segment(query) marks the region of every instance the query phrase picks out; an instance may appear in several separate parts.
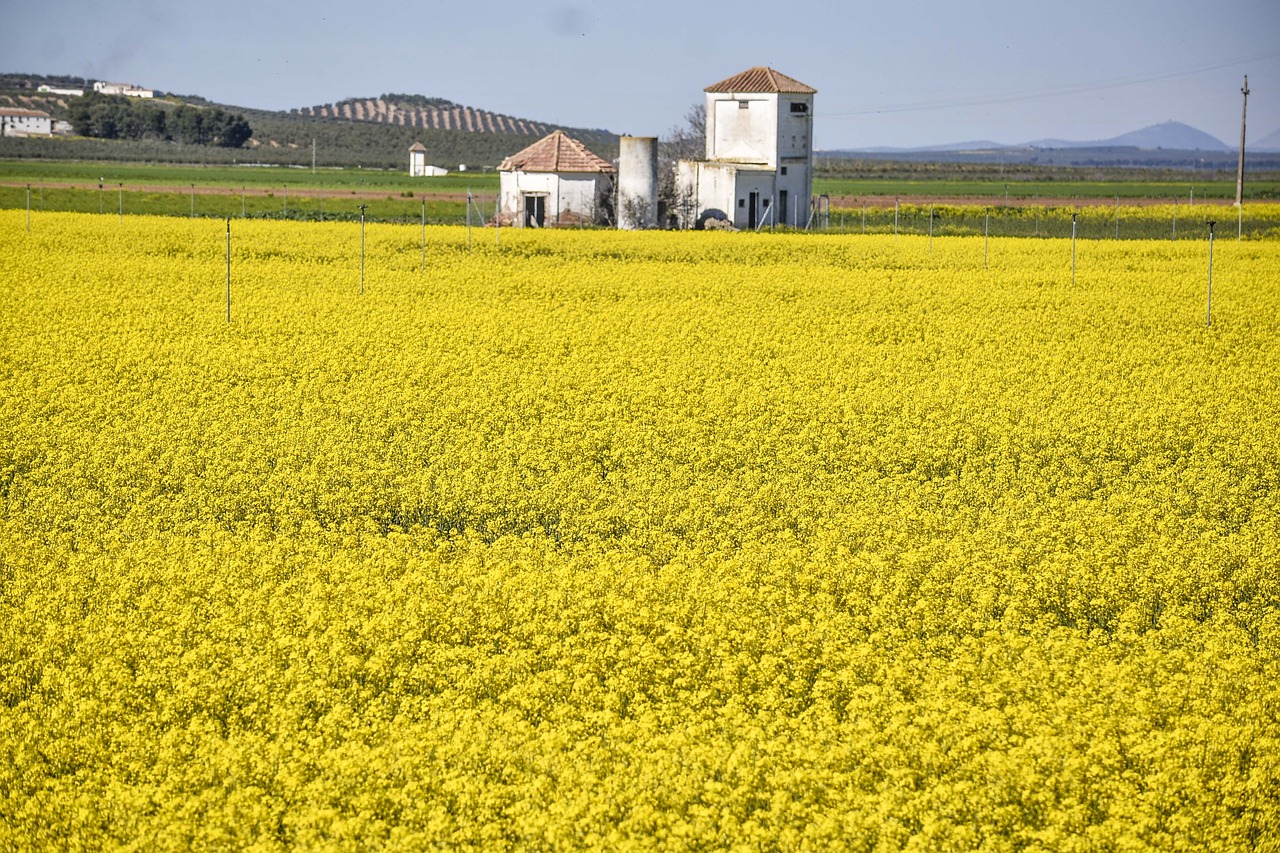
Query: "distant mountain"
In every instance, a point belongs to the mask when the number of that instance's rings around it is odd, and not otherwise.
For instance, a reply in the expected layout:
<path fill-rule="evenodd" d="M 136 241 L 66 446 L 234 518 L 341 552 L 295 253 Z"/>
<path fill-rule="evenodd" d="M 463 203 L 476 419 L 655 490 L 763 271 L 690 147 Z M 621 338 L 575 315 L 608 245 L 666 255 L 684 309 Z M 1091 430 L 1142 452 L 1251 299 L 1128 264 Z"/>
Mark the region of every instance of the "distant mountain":
<path fill-rule="evenodd" d="M 1189 151 L 1209 151 L 1220 152 L 1231 151 L 1230 147 L 1213 136 L 1181 122 L 1167 121 L 1104 140 L 1074 141 L 1058 139 L 1042 139 L 1012 147 L 1025 147 L 1042 149 L 1131 147 L 1147 150 L 1163 149 Z"/>
<path fill-rule="evenodd" d="M 1280 129 L 1256 141 L 1246 140 L 1246 149 L 1250 152 L 1280 153 Z"/>
<path fill-rule="evenodd" d="M 951 152 L 986 151 L 997 150 L 1006 147 L 1000 143 L 988 140 L 981 140 L 911 148 L 907 147 L 880 147 L 861 149 L 867 153 L 887 154 L 911 152 L 934 152 L 947 153 Z"/>
<path fill-rule="evenodd" d="M 1055 138 L 1040 139 L 1013 145 L 986 140 L 913 147 L 875 147 L 860 149 L 856 153 L 881 154 L 908 153 L 918 154 L 935 153 L 966 154 L 1008 151 L 1094 149 L 1131 149 L 1226 153 L 1234 149 L 1209 134 L 1180 122 L 1167 121 L 1104 140 L 1067 140 Z M 1259 151 L 1280 150 L 1280 132 L 1249 147 Z M 827 154 L 855 153 L 847 152 L 823 152 Z M 1269 143 L 1273 148 L 1262 148 Z"/>

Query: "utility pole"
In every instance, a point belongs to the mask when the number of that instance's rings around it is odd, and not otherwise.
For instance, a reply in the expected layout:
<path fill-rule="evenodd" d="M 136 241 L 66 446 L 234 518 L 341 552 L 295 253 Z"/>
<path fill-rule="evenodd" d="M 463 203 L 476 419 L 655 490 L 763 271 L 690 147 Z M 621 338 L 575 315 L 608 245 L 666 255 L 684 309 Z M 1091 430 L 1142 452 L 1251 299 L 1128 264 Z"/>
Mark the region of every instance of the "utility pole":
<path fill-rule="evenodd" d="M 1241 207 L 1243 196 L 1245 150 L 1247 102 L 1249 91 L 1247 80 L 1247 74 L 1244 78 L 1244 85 L 1241 91 L 1243 98 L 1241 130 L 1237 180 L 1236 206 Z"/>

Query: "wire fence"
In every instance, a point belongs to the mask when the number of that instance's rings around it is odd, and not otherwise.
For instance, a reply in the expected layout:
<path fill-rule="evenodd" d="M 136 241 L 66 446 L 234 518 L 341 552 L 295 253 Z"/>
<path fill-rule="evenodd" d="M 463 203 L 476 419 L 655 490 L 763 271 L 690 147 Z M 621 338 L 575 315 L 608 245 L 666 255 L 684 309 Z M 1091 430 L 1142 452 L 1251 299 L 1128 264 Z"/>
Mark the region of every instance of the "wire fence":
<path fill-rule="evenodd" d="M 883 196 L 867 200 L 824 199 L 804 226 L 765 226 L 769 230 L 801 230 L 846 233 L 1046 238 L 1111 239 L 1197 239 L 1203 237 L 1207 220 L 1217 220 L 1221 238 L 1280 239 L 1280 203 L 1256 202 L 1239 206 L 1207 203 L 1119 204 L 1022 204 L 1014 205 L 887 203 Z M 450 195 L 399 193 L 373 194 L 292 192 L 287 189 L 204 187 L 194 184 L 157 191 L 103 183 L 98 187 L 0 186 L 0 208 L 124 215 L 188 216 L 194 218 L 258 218 L 312 221 L 358 221 L 436 224 L 489 224 L 497 212 L 497 194 L 493 191 Z M 548 213 L 545 224 L 550 227 L 579 227 L 609 220 L 564 211 Z M 523 224 L 516 215 L 505 224 Z"/>
<path fill-rule="evenodd" d="M 1204 236 L 1208 219 L 1218 221 L 1220 235 L 1253 239 L 1280 238 L 1280 204 L 1250 204 L 1241 206 L 1208 204 L 1168 204 L 1133 206 L 1088 205 L 1084 206 L 1046 205 L 1008 206 L 900 204 L 896 206 L 850 206 L 833 208 L 824 229 L 844 233 L 909 234 L 943 236 L 966 236 L 1068 238 L 1074 236 L 1086 240 L 1127 239 L 1198 239 Z"/>

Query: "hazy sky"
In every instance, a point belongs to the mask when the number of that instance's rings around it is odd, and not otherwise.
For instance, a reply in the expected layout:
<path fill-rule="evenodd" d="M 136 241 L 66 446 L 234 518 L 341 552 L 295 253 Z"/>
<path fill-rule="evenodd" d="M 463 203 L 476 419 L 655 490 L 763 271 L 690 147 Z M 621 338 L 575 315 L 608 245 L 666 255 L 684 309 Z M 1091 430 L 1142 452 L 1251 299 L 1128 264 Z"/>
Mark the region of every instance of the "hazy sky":
<path fill-rule="evenodd" d="M 1169 119 L 1185 122 L 1233 146 L 1238 143 L 1243 75 L 1249 74 L 1249 138 L 1255 141 L 1280 130 L 1280 3 L 1275 0 L 1066 0 L 764 3 L 758 0 L 691 2 L 636 0 L 629 2 L 409 2 L 306 0 L 300 3 L 70 0 L 0 0 L 0 72 L 64 73 L 125 82 L 243 107 L 283 109 L 396 92 L 443 97 L 465 105 L 552 123 L 641 135 L 663 135 L 698 101 L 704 87 L 754 65 L 768 65 L 816 88 L 815 139 L 818 148 L 925 145 L 984 139 L 1010 144 L 1049 137 L 1077 140 L 1106 138 Z"/>

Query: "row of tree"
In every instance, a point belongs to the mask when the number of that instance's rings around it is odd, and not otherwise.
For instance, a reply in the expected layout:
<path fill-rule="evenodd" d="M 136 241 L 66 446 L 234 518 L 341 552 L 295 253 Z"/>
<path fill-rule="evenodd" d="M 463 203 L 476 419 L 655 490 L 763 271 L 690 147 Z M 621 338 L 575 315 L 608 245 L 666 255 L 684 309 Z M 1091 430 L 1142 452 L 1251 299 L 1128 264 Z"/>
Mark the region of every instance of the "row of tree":
<path fill-rule="evenodd" d="M 254 133 L 244 115 L 231 113 L 216 107 L 203 108 L 184 105 L 173 107 L 135 98 L 91 93 L 73 100 L 68 110 L 68 118 L 75 132 L 83 136 L 107 139 L 159 140 L 198 145 L 210 145 L 231 148 L 241 148 Z"/>

